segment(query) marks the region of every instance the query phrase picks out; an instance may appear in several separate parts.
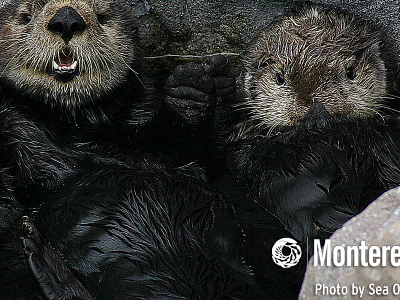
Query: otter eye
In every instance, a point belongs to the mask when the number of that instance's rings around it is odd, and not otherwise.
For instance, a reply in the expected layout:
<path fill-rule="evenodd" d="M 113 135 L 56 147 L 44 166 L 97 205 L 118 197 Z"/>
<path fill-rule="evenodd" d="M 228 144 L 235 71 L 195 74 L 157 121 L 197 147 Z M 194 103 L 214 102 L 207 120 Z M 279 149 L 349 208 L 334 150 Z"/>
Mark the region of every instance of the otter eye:
<path fill-rule="evenodd" d="M 346 70 L 346 74 L 347 78 L 351 80 L 355 79 L 356 75 L 356 72 L 354 68 L 355 67 L 351 67 Z"/>
<path fill-rule="evenodd" d="M 32 17 L 31 15 L 27 13 L 24 13 L 21 15 L 23 24 L 25 24 L 25 25 L 29 23 L 30 23 L 31 19 L 32 21 Z"/>
<path fill-rule="evenodd" d="M 264 68 L 269 64 L 267 62 L 260 62 L 258 65 L 259 70 L 260 68 Z"/>
<path fill-rule="evenodd" d="M 108 18 L 107 15 L 103 14 L 97 14 L 97 19 L 99 23 L 103 25 L 107 22 Z"/>
<path fill-rule="evenodd" d="M 284 75 L 279 73 L 277 73 L 276 76 L 276 83 L 279 85 L 283 85 L 285 81 Z"/>

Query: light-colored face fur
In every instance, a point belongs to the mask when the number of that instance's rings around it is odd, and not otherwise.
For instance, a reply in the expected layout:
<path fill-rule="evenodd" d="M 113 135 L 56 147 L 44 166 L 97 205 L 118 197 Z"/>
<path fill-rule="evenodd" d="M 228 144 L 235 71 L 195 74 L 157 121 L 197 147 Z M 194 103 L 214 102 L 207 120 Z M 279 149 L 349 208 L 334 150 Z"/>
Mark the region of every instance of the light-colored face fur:
<path fill-rule="evenodd" d="M 271 26 L 261 33 L 255 44 L 250 48 L 244 62 L 245 66 L 245 71 L 240 79 L 247 98 L 244 103 L 245 108 L 249 110 L 253 125 L 262 128 L 272 128 L 278 126 L 294 125 L 304 118 L 312 104 L 317 102 L 322 103 L 330 114 L 342 114 L 352 116 L 371 116 L 378 113 L 386 92 L 386 69 L 380 55 L 380 48 L 381 44 L 379 31 L 351 16 L 315 7 L 306 9 L 302 13 L 278 19 Z"/>
<path fill-rule="evenodd" d="M 129 27 L 129 7 L 118 0 L 12 0 L 10 4 L 0 9 L 0 69 L 1 79 L 6 81 L 22 93 L 48 102 L 53 105 L 74 106 L 98 99 L 108 92 L 112 90 L 125 79 L 134 58 L 134 44 L 132 34 L 133 29 Z M 57 13 L 60 9 L 67 6 L 72 8 L 81 16 L 85 23 L 85 29 L 74 34 L 68 42 L 64 41 L 60 34 L 49 28 L 49 22 Z M 76 71 L 68 80 L 61 80 L 54 73 L 59 67 L 60 57 L 65 57 L 72 63 L 69 68 Z"/>

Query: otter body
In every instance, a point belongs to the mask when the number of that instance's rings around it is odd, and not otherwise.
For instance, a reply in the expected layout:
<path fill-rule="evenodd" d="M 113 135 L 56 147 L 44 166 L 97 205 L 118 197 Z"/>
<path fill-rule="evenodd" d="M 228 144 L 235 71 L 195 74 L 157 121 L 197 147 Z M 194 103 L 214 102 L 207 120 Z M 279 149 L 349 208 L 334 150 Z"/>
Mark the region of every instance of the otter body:
<path fill-rule="evenodd" d="M 247 241 L 260 245 L 258 250 L 247 248 L 247 261 L 254 266 L 257 280 L 268 290 L 277 274 L 266 272 L 274 265 L 272 261 L 260 259 L 262 253 L 270 253 L 275 242 L 281 237 L 278 232 L 285 229 L 287 236 L 297 239 L 303 247 L 303 252 L 313 253 L 312 239 L 327 238 L 345 222 L 357 214 L 384 192 L 400 184 L 400 158 L 399 145 L 400 129 L 397 116 L 393 115 L 398 104 L 394 93 L 398 79 L 396 75 L 398 63 L 391 56 L 389 41 L 382 28 L 353 15 L 330 8 L 306 4 L 290 14 L 279 17 L 259 34 L 243 55 L 242 65 L 237 71 L 236 93 L 233 103 L 223 99 L 213 112 L 214 122 L 210 129 L 214 136 L 225 136 L 213 150 L 221 157 L 225 157 L 225 174 L 213 183 L 225 195 L 235 203 L 237 216 L 247 236 Z M 306 269 L 299 264 L 297 271 L 301 275 Z M 276 217 L 282 222 L 271 222 L 271 215 Z M 278 277 L 284 283 L 289 277 Z M 258 235 L 256 228 L 265 233 Z M 191 100 L 194 92 L 186 97 Z M 224 150 L 220 151 L 222 143 Z"/>
<path fill-rule="evenodd" d="M 242 72 L 238 79 L 237 105 L 242 111 L 228 139 L 232 150 L 229 165 L 238 178 L 247 188 L 250 198 L 278 217 L 295 238 L 305 243 L 309 239 L 327 237 L 353 216 L 358 213 L 385 191 L 400 184 L 399 159 L 397 138 L 400 133 L 396 117 L 390 115 L 395 97 L 389 96 L 394 86 L 391 68 L 396 69 L 391 60 L 384 30 L 351 14 L 315 5 L 306 5 L 298 11 L 278 18 L 262 32 L 246 52 Z"/>
<path fill-rule="evenodd" d="M 228 298 L 251 299 L 268 299 L 257 286 L 248 266 L 242 262 L 241 251 L 244 238 L 234 216 L 231 206 L 224 202 L 223 198 L 200 184 L 197 176 L 201 175 L 195 168 L 185 167 L 178 170 L 139 170 L 116 165 L 97 165 L 85 170 L 68 182 L 59 192 L 50 194 L 41 208 L 36 224 L 46 239 L 41 239 L 30 229 L 24 234 L 23 243 L 29 266 L 46 297 L 52 300 L 52 295 L 65 298 L 72 298 L 87 293 L 67 271 L 70 267 L 72 272 L 95 299 L 224 299 Z M 55 251 L 47 246 L 46 237 L 67 263 L 67 269 Z"/>
<path fill-rule="evenodd" d="M 12 0 L 1 7 L 0 30 L 0 88 L 1 111 L 0 115 L 1 149 L 2 155 L 1 166 L 8 177 L 16 179 L 10 189 L 21 190 L 28 186 L 40 185 L 53 188 L 57 186 L 77 169 L 96 155 L 106 159 L 120 158 L 125 162 L 129 154 L 142 148 L 145 153 L 145 139 L 150 144 L 148 136 L 163 131 L 155 129 L 158 123 L 154 119 L 160 107 L 159 102 L 152 97 L 151 86 L 141 67 L 133 13 L 129 5 L 121 1 L 26 1 Z M 12 218 L 0 217 L 0 227 L 6 227 Z M 6 211 L 10 211 L 10 205 L 2 203 Z M 15 212 L 18 206 L 14 200 Z"/>
<path fill-rule="evenodd" d="M 159 103 L 148 91 L 148 82 L 140 68 L 133 19 L 129 6 L 121 0 L 64 0 L 28 1 L 12 0 L 1 8 L 0 46 L 1 90 L 0 130 L 1 174 L 0 230 L 7 229 L 25 210 L 44 234 L 43 238 L 24 218 L 23 242 L 27 263 L 42 294 L 45 298 L 120 299 L 216 299 L 221 298 L 266 299 L 254 280 L 250 268 L 242 261 L 241 250 L 244 238 L 232 210 L 218 193 L 206 189 L 201 169 L 194 167 L 175 169 L 171 167 L 172 158 L 162 150 L 178 153 L 173 144 L 175 134 L 167 124 L 168 116 L 163 116 Z M 20 261 L 19 252 L 8 261 L 0 260 L 0 268 L 8 275 L 0 280 L 0 297 L 33 297 L 27 270 L 18 264 L 10 266 L 9 262 Z M 37 212 L 31 214 L 20 202 L 29 207 Z"/>

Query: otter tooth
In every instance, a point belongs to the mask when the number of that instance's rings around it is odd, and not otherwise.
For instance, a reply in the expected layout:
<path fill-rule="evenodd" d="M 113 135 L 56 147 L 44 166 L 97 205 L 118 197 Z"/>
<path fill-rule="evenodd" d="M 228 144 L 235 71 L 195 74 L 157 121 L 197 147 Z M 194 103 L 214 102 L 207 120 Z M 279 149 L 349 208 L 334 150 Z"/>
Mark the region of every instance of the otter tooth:
<path fill-rule="evenodd" d="M 78 61 L 74 61 L 74 63 L 70 66 L 71 70 L 73 70 L 77 67 Z"/>
<path fill-rule="evenodd" d="M 59 66 L 54 60 L 53 63 L 53 67 L 54 69 L 58 69 L 59 67 Z"/>

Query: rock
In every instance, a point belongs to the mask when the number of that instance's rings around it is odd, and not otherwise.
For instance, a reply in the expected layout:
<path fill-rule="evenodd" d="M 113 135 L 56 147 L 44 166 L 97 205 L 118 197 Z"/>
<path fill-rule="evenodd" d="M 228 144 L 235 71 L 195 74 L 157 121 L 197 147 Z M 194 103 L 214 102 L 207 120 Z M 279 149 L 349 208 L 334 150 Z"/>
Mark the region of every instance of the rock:
<path fill-rule="evenodd" d="M 167 47 L 161 50 L 157 54 L 175 53 L 199 55 L 204 54 L 209 54 L 214 51 L 230 52 L 243 50 L 245 45 L 253 39 L 260 29 L 270 23 L 276 15 L 283 14 L 293 8 L 297 1 L 285 0 L 277 0 L 269 1 L 255 0 L 251 1 L 245 0 L 173 0 L 169 1 L 157 0 L 129 0 L 141 17 L 149 16 L 161 25 L 162 29 L 168 36 L 168 42 L 174 45 L 178 39 L 184 46 L 177 49 L 173 47 Z M 319 0 L 314 2 L 326 4 L 356 13 L 369 19 L 375 20 L 387 27 L 390 33 L 396 41 L 400 39 L 400 4 L 398 0 L 381 1 L 377 0 Z M 144 29 L 142 38 L 151 40 L 152 36 L 146 35 L 147 31 Z M 154 38 L 151 43 L 156 44 L 161 41 Z M 145 21 L 142 26 L 146 27 Z M 398 44 L 396 49 L 400 50 Z M 177 50 L 172 52 L 165 51 Z"/>
<path fill-rule="evenodd" d="M 216 53 L 226 53 L 234 61 L 261 29 L 267 25 L 278 15 L 284 14 L 292 9 L 297 1 L 289 0 L 196 0 L 127 0 L 134 8 L 135 12 L 139 17 L 139 34 L 142 42 L 146 65 L 156 79 L 156 87 L 161 89 L 166 78 L 173 70 L 176 65 L 185 63 L 189 61 L 201 62 L 205 55 Z M 395 41 L 400 40 L 400 4 L 398 0 L 381 1 L 377 0 L 319 0 L 314 2 L 324 3 L 356 13 L 383 24 L 388 30 L 390 35 Z M 395 46 L 396 50 L 400 55 L 400 46 L 397 42 Z M 0 2 L 10 0 L 0 0 Z"/>
<path fill-rule="evenodd" d="M 400 291 L 400 268 L 391 265 L 389 252 L 386 261 L 386 266 L 356 266 L 349 267 L 345 265 L 341 267 L 333 266 L 314 266 L 314 257 L 310 258 L 299 299 L 315 299 L 323 297 L 329 297 L 329 299 L 343 299 L 360 298 L 360 295 L 352 295 L 355 286 L 364 287 L 364 294 L 363 299 L 375 299 L 380 296 L 386 299 L 398 299 Z M 400 210 L 400 188 L 396 188 L 391 190 L 384 194 L 370 205 L 360 214 L 344 224 L 344 226 L 333 234 L 330 239 L 332 249 L 336 246 L 359 246 L 363 240 L 368 247 L 377 246 L 382 250 L 382 246 L 400 246 L 400 224 L 399 220 Z M 322 290 L 316 295 L 317 284 L 333 287 L 329 293 L 324 295 Z M 347 293 L 344 293 L 345 289 L 347 286 Z M 337 292 L 344 294 L 340 296 Z M 337 289 L 338 285 L 342 289 Z"/>

